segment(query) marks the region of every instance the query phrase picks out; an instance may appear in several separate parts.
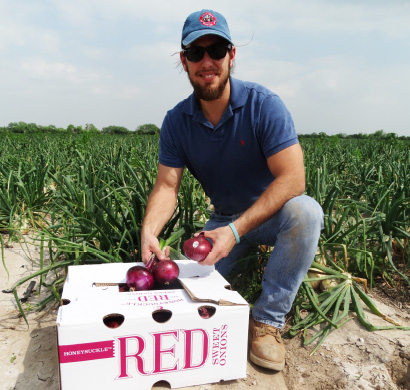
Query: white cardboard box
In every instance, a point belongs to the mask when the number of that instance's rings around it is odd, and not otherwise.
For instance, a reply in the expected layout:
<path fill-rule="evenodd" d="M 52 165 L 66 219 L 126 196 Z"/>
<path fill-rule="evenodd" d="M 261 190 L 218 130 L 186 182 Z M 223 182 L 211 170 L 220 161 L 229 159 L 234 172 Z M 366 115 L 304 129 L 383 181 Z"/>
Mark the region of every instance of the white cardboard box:
<path fill-rule="evenodd" d="M 67 279 L 63 291 L 62 299 L 66 304 L 59 308 L 57 319 L 61 390 L 105 389 L 116 390 L 149 390 L 157 381 L 167 381 L 172 388 L 203 384 L 246 377 L 249 305 L 237 292 L 227 289 L 229 283 L 212 267 L 205 267 L 188 260 L 179 260 L 181 289 L 120 292 L 118 286 L 98 287 L 94 284 L 124 283 L 126 271 L 133 265 L 142 265 L 142 263 L 117 263 L 69 267 Z M 103 323 L 112 316 L 124 322 L 118 327 L 112 328 Z M 204 318 L 199 315 L 198 308 L 206 306 L 211 318 Z"/>

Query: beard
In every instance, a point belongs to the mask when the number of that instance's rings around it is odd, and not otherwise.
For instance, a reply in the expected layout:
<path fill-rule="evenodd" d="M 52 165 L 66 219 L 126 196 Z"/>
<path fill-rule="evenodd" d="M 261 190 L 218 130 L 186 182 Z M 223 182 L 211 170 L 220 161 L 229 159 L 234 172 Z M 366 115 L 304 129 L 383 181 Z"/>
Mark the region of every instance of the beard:
<path fill-rule="evenodd" d="M 202 86 L 194 81 L 191 76 L 188 68 L 187 74 L 194 91 L 196 98 L 201 100 L 208 101 L 213 101 L 221 98 L 229 79 L 230 75 L 230 69 L 229 67 L 227 73 L 223 72 L 221 75 L 221 80 L 216 87 L 206 86 Z"/>

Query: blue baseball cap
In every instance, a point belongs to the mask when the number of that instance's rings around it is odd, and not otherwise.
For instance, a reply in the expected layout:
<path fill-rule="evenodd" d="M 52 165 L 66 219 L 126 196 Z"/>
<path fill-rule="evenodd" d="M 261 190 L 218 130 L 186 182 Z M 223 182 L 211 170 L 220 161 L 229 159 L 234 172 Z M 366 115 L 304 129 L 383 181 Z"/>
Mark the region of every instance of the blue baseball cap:
<path fill-rule="evenodd" d="M 181 46 L 184 47 L 190 44 L 199 38 L 205 35 L 217 35 L 223 38 L 233 45 L 234 45 L 231 38 L 229 28 L 226 20 L 220 13 L 210 10 L 205 9 L 200 11 L 195 12 L 188 16 L 184 24 L 182 32 Z"/>

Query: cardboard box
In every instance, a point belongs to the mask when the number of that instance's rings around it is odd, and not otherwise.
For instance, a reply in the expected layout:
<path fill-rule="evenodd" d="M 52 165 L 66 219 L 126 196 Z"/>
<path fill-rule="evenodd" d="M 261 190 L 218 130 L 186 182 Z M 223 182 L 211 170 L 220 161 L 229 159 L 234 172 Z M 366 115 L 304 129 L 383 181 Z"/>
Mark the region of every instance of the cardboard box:
<path fill-rule="evenodd" d="M 142 265 L 142 263 L 117 263 L 69 267 L 67 279 L 63 291 L 62 299 L 65 304 L 59 308 L 57 319 L 61 390 L 100 389 L 121 390 L 130 389 L 149 390 L 156 382 L 167 381 L 174 388 L 203 384 L 246 377 L 249 305 L 236 291 L 228 290 L 229 284 L 213 267 L 203 267 L 192 261 L 180 260 L 178 264 L 180 268 L 179 282 L 183 288 L 134 292 L 120 292 L 117 283 L 124 283 L 126 271 L 133 265 Z"/>

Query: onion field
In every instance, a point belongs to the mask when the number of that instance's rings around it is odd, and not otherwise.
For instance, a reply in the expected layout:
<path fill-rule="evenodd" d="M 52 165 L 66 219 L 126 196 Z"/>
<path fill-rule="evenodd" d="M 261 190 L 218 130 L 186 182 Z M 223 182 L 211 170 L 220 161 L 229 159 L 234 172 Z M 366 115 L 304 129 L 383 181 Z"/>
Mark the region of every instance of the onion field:
<path fill-rule="evenodd" d="M 50 293 L 39 305 L 39 310 L 60 296 L 67 265 L 110 262 L 129 262 L 140 261 L 140 230 L 148 196 L 154 184 L 157 168 L 158 136 L 95 134 L 84 132 L 80 134 L 5 134 L 0 137 L 0 237 L 1 250 L 12 241 L 33 242 L 40 247 L 41 259 L 38 271 L 30 277 L 39 279 L 38 290 L 46 290 Z M 320 202 L 325 214 L 325 227 L 322 232 L 314 265 L 349 275 L 365 282 L 369 290 L 382 280 L 392 285 L 398 281 L 405 288 L 409 288 L 410 250 L 410 141 L 395 138 L 381 139 L 342 139 L 324 136 L 315 138 L 300 138 L 304 150 L 307 182 L 306 193 Z M 197 182 L 189 173 L 185 171 L 174 215 L 159 236 L 179 252 L 182 247 L 182 243 L 203 226 L 211 211 L 211 205 Z M 235 282 L 241 293 L 251 304 L 260 292 L 260 276 L 271 248 L 263 248 L 256 246 L 244 264 L 247 273 L 239 271 Z M 295 305 L 301 304 L 312 293 L 308 291 L 306 279 Z M 323 314 L 332 324 L 339 314 L 334 311 L 332 315 Z M 322 302 L 319 294 L 309 300 Z"/>

